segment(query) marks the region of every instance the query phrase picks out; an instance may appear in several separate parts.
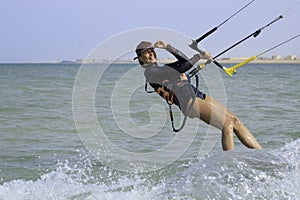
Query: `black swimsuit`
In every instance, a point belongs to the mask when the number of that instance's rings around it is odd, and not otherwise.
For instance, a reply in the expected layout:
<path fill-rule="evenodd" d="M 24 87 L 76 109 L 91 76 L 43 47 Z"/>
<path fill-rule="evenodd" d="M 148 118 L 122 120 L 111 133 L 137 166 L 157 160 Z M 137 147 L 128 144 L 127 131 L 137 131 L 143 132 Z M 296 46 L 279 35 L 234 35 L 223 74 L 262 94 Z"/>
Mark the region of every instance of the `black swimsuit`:
<path fill-rule="evenodd" d="M 160 68 L 156 63 L 145 65 L 145 70 L 144 74 L 146 78 L 146 80 L 154 89 L 159 95 L 171 103 L 173 103 L 178 106 L 184 114 L 186 114 L 188 102 L 190 99 L 194 99 L 197 90 L 197 97 L 202 98 L 200 99 L 205 99 L 206 95 L 198 90 L 194 86 L 190 84 L 189 80 L 183 80 L 181 74 L 187 71 L 199 60 L 199 56 L 197 55 L 189 59 L 181 52 L 174 48 L 169 45 L 166 50 L 173 54 L 178 60 L 177 62 L 166 64 Z"/>

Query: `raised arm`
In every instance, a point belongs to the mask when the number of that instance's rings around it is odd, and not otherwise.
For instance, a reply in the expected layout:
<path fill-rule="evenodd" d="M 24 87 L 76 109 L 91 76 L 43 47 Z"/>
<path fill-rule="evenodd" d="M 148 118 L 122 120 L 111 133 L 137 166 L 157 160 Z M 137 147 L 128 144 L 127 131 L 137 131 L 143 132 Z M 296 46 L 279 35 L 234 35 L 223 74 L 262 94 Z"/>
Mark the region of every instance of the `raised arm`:
<path fill-rule="evenodd" d="M 177 70 L 178 72 L 183 73 L 187 71 L 191 68 L 193 67 L 193 65 L 201 59 L 212 59 L 212 57 L 210 53 L 206 51 L 204 51 L 204 55 L 200 54 L 196 54 L 191 58 L 190 59 L 183 53 L 179 50 L 175 48 L 163 41 L 159 40 L 153 45 L 157 48 L 165 49 L 166 50 L 171 53 L 179 60 L 173 63 L 165 64 L 168 66 L 173 68 Z"/>
<path fill-rule="evenodd" d="M 163 41 L 161 40 L 159 40 L 153 45 L 157 48 L 165 49 L 166 50 L 176 57 L 177 60 L 181 62 L 184 62 L 188 60 L 188 58 L 184 53 Z"/>

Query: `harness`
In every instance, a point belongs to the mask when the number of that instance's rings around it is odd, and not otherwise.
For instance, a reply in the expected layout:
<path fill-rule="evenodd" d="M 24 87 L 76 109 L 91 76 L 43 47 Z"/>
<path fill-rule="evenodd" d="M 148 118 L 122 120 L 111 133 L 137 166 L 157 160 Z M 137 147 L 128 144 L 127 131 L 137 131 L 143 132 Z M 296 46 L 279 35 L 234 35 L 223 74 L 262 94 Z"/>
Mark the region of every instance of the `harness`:
<path fill-rule="evenodd" d="M 173 113 L 172 110 L 172 106 L 174 103 L 170 99 L 166 98 L 165 99 L 167 103 L 169 106 L 169 113 L 172 126 L 172 130 L 175 132 L 178 132 L 182 130 L 186 122 L 187 116 L 187 115 L 191 110 L 192 107 L 195 102 L 198 93 L 199 79 L 199 78 L 197 74 L 193 74 L 193 76 L 195 76 L 196 83 L 195 98 L 194 97 L 190 106 L 188 106 L 186 114 L 184 114 L 184 118 L 179 128 L 175 128 L 174 121 Z M 145 91 L 148 93 L 152 93 L 156 92 L 155 90 L 149 91 L 148 92 L 147 85 L 148 85 L 146 81 L 145 84 Z M 189 73 L 188 77 L 189 81 L 192 76 L 191 77 Z"/>

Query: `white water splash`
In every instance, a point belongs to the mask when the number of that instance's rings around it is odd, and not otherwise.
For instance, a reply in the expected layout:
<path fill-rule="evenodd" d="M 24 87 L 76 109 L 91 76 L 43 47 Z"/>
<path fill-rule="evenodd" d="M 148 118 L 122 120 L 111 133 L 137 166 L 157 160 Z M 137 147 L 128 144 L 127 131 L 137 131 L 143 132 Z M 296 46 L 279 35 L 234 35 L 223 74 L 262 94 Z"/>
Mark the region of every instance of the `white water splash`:
<path fill-rule="evenodd" d="M 300 193 L 298 189 L 300 182 L 299 171 L 300 173 L 300 139 L 299 139 L 276 150 L 241 150 L 229 152 L 221 152 L 210 156 L 195 164 L 191 163 L 187 165 L 183 165 L 179 168 L 171 167 L 158 174 L 149 174 L 145 175 L 120 173 L 104 166 L 94 166 L 90 160 L 86 161 L 82 166 L 75 165 L 68 162 L 58 164 L 54 171 L 45 173 L 37 180 L 13 180 L 0 185 L 0 199 L 6 200 L 41 199 L 56 199 L 60 200 L 69 199 L 93 199 L 121 200 L 159 199 L 250 199 L 300 199 Z M 177 173 L 170 172 L 175 170 Z"/>

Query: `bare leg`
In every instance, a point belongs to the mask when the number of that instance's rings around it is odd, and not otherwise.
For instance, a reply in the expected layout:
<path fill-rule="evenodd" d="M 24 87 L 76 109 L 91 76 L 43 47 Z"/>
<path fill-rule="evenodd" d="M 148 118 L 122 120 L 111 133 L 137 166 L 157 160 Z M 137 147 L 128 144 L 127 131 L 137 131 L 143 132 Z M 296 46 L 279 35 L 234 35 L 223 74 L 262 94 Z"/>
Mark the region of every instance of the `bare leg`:
<path fill-rule="evenodd" d="M 218 109 L 216 110 L 225 110 L 226 114 L 226 118 L 225 123 L 223 129 L 224 134 L 222 135 L 234 132 L 242 143 L 249 148 L 261 149 L 262 148 L 250 131 L 246 128 L 242 122 L 224 106 L 220 103 L 211 97 L 209 96 L 208 95 L 205 101 L 208 101 Z M 230 129 L 226 131 L 224 131 L 224 130 L 225 129 Z"/>
<path fill-rule="evenodd" d="M 247 128 L 243 125 L 241 121 L 220 103 L 215 100 L 210 96 L 206 96 L 206 99 L 204 100 L 197 98 L 192 110 L 188 116 L 193 118 L 196 117 L 213 126 L 222 130 L 222 144 L 223 150 L 233 150 L 234 146 L 233 133 L 235 133 L 241 142 L 246 146 L 250 148 L 260 149 L 261 147 L 255 138 Z"/>
<path fill-rule="evenodd" d="M 243 124 L 237 117 L 233 115 L 231 121 L 233 121 L 234 128 L 233 129 L 235 133 L 239 139 L 243 144 L 249 148 L 259 149 L 263 148 L 261 146 L 256 139 L 251 133 Z"/>
<path fill-rule="evenodd" d="M 233 129 L 232 125 L 230 125 L 227 127 L 224 126 L 222 130 L 222 147 L 224 151 L 230 150 L 234 150 L 234 144 L 233 133 Z"/>

